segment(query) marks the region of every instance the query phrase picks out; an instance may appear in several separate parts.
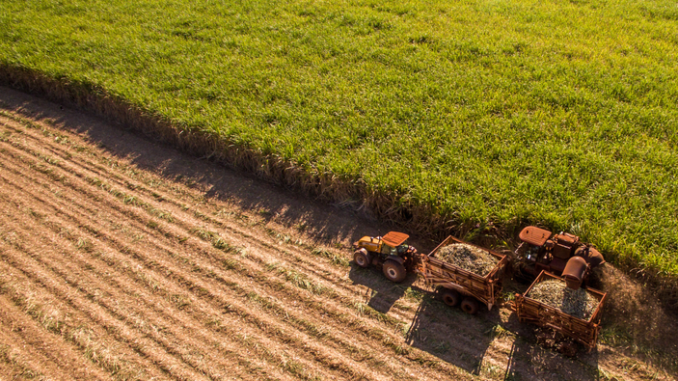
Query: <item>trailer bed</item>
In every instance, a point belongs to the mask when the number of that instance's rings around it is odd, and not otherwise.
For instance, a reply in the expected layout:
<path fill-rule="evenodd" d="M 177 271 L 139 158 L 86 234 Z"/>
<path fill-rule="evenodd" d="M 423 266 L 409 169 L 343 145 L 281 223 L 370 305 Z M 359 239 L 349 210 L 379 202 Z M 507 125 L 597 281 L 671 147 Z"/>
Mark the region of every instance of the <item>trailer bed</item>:
<path fill-rule="evenodd" d="M 415 271 L 422 275 L 428 285 L 440 286 L 453 289 L 465 295 L 471 296 L 483 303 L 490 309 L 496 304 L 498 294 L 501 290 L 501 274 L 509 260 L 506 256 L 493 251 L 458 239 L 450 235 L 428 255 L 421 253 Z M 436 253 L 442 248 L 452 244 L 467 244 L 478 248 L 489 253 L 497 259 L 497 263 L 493 269 L 485 276 L 481 276 L 450 263 L 436 258 Z"/>
<path fill-rule="evenodd" d="M 534 324 L 543 328 L 551 329 L 580 343 L 589 351 L 595 348 L 599 334 L 601 329 L 600 324 L 602 313 L 602 308 L 607 294 L 597 290 L 589 288 L 584 288 L 598 300 L 598 304 L 588 320 L 581 319 L 563 312 L 557 308 L 538 301 L 527 296 L 536 284 L 548 279 L 555 279 L 565 283 L 562 278 L 543 270 L 524 294 L 516 294 L 514 308 L 520 321 Z"/>

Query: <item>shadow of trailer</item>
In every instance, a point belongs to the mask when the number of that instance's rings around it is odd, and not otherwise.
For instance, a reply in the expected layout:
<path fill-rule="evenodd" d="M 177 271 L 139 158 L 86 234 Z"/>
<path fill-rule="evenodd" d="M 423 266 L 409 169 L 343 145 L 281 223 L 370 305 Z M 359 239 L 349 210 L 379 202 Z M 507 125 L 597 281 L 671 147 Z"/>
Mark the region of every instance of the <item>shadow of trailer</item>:
<path fill-rule="evenodd" d="M 414 271 L 422 276 L 428 286 L 439 287 L 440 296 L 443 302 L 452 307 L 460 305 L 463 311 L 473 315 L 478 311 L 479 303 L 486 305 L 489 311 L 497 303 L 497 299 L 502 287 L 501 283 L 503 272 L 509 262 L 508 257 L 493 251 L 458 239 L 453 236 L 449 236 L 428 255 L 420 254 Z M 444 247 L 453 244 L 463 244 L 475 247 L 490 254 L 498 261 L 488 274 L 482 276 L 440 259 L 436 258 L 436 254 Z"/>
<path fill-rule="evenodd" d="M 562 278 L 547 272 L 542 271 L 525 293 L 516 295 L 513 307 L 521 323 L 530 323 L 545 329 L 546 334 L 541 336 L 542 344 L 555 347 L 562 353 L 573 356 L 577 350 L 575 342 L 579 343 L 585 347 L 588 353 L 595 348 L 601 329 L 600 324 L 603 306 L 607 294 L 594 289 L 581 287 L 599 301 L 588 320 L 568 314 L 557 308 L 528 297 L 535 285 L 547 280 L 557 280 L 565 285 L 566 281 Z"/>

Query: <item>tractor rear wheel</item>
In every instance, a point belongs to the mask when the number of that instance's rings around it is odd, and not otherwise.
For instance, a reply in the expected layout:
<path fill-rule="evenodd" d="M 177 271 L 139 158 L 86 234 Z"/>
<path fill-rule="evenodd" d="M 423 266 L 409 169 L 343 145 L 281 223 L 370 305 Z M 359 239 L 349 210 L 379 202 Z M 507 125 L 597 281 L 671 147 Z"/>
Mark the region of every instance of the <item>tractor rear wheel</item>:
<path fill-rule="evenodd" d="M 406 278 L 407 274 L 406 270 L 404 266 L 398 262 L 394 260 L 387 260 L 383 265 L 383 272 L 387 279 L 393 282 L 397 283 L 402 282 Z"/>
<path fill-rule="evenodd" d="M 460 296 L 458 292 L 453 290 L 447 289 L 443 289 L 441 292 L 441 298 L 443 302 L 447 305 L 451 307 L 454 307 L 458 305 L 460 300 Z"/>
<path fill-rule="evenodd" d="M 354 262 L 360 267 L 366 268 L 369 267 L 371 260 L 369 253 L 367 253 L 363 250 L 356 250 L 354 254 Z"/>
<path fill-rule="evenodd" d="M 471 315 L 473 315 L 477 313 L 479 307 L 478 306 L 478 302 L 474 299 L 467 297 L 462 300 L 461 305 L 461 309 L 465 312 Z"/>

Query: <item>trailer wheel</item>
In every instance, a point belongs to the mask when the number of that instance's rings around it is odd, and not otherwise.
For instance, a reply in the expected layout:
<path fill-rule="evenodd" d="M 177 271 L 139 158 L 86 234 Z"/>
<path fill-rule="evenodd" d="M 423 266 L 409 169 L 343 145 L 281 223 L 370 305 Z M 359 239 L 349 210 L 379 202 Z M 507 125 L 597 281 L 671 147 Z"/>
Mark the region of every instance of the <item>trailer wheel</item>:
<path fill-rule="evenodd" d="M 369 253 L 367 253 L 363 250 L 356 250 L 354 254 L 354 262 L 360 267 L 366 268 L 369 267 L 371 260 Z"/>
<path fill-rule="evenodd" d="M 406 278 L 407 274 L 406 270 L 402 264 L 393 260 L 387 260 L 383 265 L 383 272 L 387 279 L 393 282 L 397 283 L 402 282 Z"/>
<path fill-rule="evenodd" d="M 477 301 L 471 298 L 467 297 L 462 300 L 461 305 L 461 309 L 468 314 L 473 315 L 477 313 L 479 307 Z"/>
<path fill-rule="evenodd" d="M 443 302 L 447 305 L 451 307 L 454 307 L 458 305 L 460 300 L 460 296 L 458 292 L 453 290 L 447 289 L 443 289 L 441 293 L 441 298 Z"/>

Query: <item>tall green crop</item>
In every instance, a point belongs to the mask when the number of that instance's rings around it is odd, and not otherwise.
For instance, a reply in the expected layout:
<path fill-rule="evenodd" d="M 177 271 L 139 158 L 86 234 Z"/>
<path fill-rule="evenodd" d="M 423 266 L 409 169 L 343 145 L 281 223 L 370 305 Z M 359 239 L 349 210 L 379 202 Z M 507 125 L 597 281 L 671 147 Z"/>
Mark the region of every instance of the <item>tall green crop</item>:
<path fill-rule="evenodd" d="M 678 63 L 678 9 L 672 1 L 475 1 L 373 0 L 325 2 L 315 1 L 36 1 L 29 2 L 0 0 L 0 64 L 24 67 L 57 78 L 94 84 L 154 114 L 172 121 L 177 128 L 213 133 L 255 151 L 279 157 L 303 169 L 364 182 L 367 192 L 398 194 L 401 201 L 462 224 L 491 221 L 510 227 L 518 223 L 538 223 L 582 235 L 613 259 L 678 273 L 678 152 Z"/>

